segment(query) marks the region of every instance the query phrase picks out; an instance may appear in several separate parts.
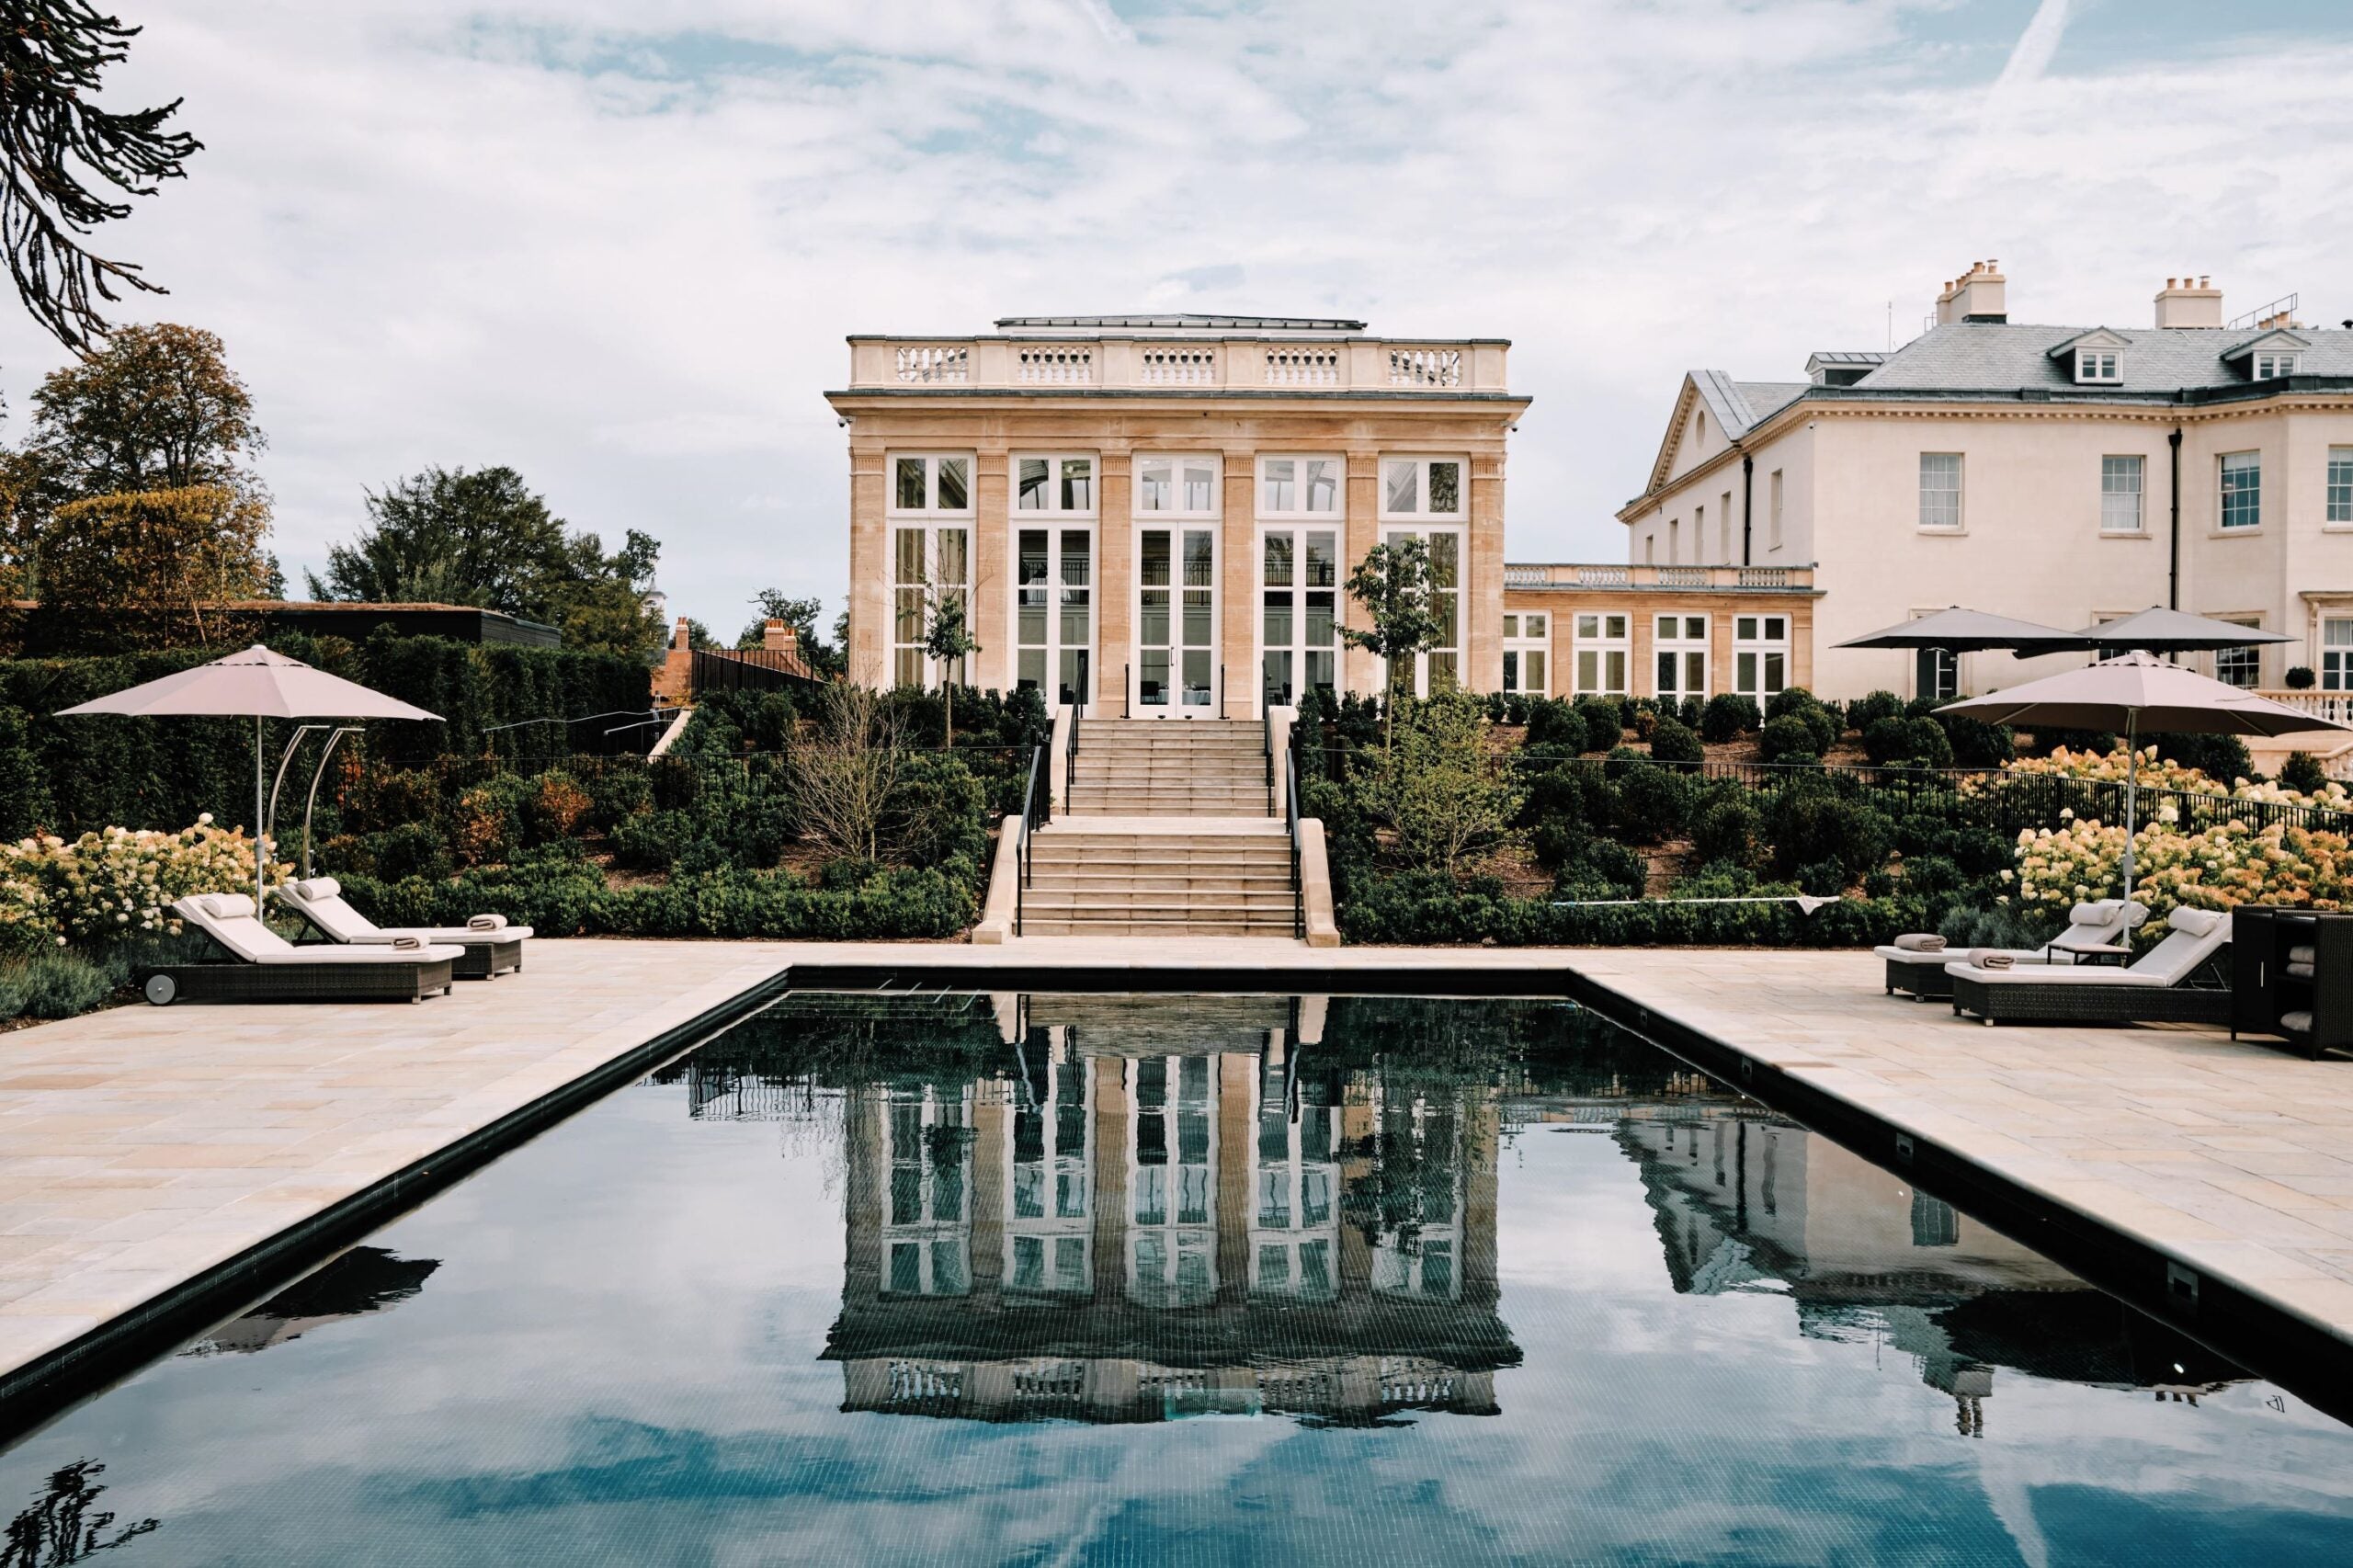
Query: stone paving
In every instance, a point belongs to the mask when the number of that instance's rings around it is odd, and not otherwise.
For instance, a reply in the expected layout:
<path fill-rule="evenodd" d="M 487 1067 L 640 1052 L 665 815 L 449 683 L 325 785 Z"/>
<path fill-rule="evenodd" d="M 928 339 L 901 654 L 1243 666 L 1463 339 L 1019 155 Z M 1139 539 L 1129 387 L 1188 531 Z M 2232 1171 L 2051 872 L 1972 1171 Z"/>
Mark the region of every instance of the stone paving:
<path fill-rule="evenodd" d="M 1187 971 L 1316 968 L 1341 992 L 1348 973 L 1445 966 L 1477 995 L 1482 972 L 1574 967 L 1601 983 L 2085 1212 L 2353 1340 L 2353 1060 L 2313 1062 L 2200 1028 L 1987 1028 L 1955 1020 L 1947 1006 L 1887 998 L 1870 954 L 1774 951 L 1310 949 L 1277 938 L 1027 938 L 995 946 L 535 940 L 526 971 L 418 1005 L 127 1007 L 0 1036 L 0 1371 L 22 1365 L 799 962 L 970 969 L 976 987 L 996 965 L 1136 968 L 1140 985 L 1181 986 Z"/>

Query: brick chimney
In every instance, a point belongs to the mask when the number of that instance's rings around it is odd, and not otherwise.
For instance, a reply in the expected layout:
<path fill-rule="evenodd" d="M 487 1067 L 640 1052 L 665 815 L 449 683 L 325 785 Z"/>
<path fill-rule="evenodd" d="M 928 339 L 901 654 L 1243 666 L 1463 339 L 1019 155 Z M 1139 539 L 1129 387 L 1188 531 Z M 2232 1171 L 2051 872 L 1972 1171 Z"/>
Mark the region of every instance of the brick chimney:
<path fill-rule="evenodd" d="M 2154 296 L 2154 324 L 2159 328 L 2220 328 L 2223 324 L 2222 290 L 2211 287 L 2207 276 L 2184 276 L 2178 278 L 2168 278 L 2165 288 Z"/>
<path fill-rule="evenodd" d="M 1959 279 L 1948 281 L 1938 298 L 1938 321 L 1940 325 L 1960 323 L 2006 323 L 2006 281 L 1995 259 L 1975 262 Z"/>
<path fill-rule="evenodd" d="M 765 621 L 762 636 L 762 645 L 765 651 L 797 654 L 797 632 L 794 627 L 779 619 L 770 618 Z"/>
<path fill-rule="evenodd" d="M 689 621 L 688 618 L 682 616 L 676 619 L 673 641 L 671 645 L 674 650 L 686 651 L 689 649 L 690 643 Z"/>

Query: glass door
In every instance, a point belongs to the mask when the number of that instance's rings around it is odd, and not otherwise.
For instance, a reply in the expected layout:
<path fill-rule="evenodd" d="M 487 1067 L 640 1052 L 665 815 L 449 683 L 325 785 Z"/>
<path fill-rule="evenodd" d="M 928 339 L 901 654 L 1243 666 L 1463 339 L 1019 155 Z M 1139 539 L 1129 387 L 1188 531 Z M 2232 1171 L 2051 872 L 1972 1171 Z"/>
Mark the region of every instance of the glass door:
<path fill-rule="evenodd" d="M 1139 536 L 1139 595 L 1133 701 L 1138 717 L 1214 717 L 1217 713 L 1215 531 L 1213 528 L 1143 528 Z"/>
<path fill-rule="evenodd" d="M 1261 546 L 1261 699 L 1263 706 L 1292 705 L 1308 690 L 1335 688 L 1336 672 L 1336 593 L 1337 534 L 1333 528 L 1267 528 Z"/>
<path fill-rule="evenodd" d="M 1075 704 L 1085 712 L 1092 682 L 1090 667 L 1094 624 L 1092 597 L 1094 531 L 1085 528 L 1023 528 L 1017 530 L 1016 686 L 1043 692 L 1049 706 Z"/>

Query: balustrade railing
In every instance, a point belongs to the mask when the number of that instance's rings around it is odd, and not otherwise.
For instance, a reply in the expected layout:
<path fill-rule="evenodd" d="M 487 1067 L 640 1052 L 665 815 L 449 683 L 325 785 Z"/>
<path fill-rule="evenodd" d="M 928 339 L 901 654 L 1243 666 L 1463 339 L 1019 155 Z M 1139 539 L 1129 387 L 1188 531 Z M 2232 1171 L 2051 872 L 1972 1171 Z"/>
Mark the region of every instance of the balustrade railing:
<path fill-rule="evenodd" d="M 1389 383 L 1393 387 L 1459 387 L 1463 381 L 1463 351 L 1459 348 L 1399 347 L 1389 350 Z"/>
<path fill-rule="evenodd" d="M 1032 346 L 1021 347 L 1017 355 L 1018 379 L 1022 384 L 1091 384 L 1094 380 L 1094 351 L 1092 346 L 1051 347 Z"/>
<path fill-rule="evenodd" d="M 970 371 L 970 347 L 959 345 L 899 346 L 895 355 L 896 380 L 903 383 L 929 384 L 962 384 L 968 381 Z"/>
<path fill-rule="evenodd" d="M 1342 381 L 1341 354 L 1336 347 L 1284 347 L 1267 349 L 1265 356 L 1265 383 L 1271 386 L 1338 386 Z"/>
<path fill-rule="evenodd" d="M 852 338 L 850 387 L 1045 388 L 1049 387 L 1259 388 L 1305 392 L 1331 390 L 1500 393 L 1508 392 L 1508 345 L 1489 340 L 1450 343 L 1334 335 L 1329 337 L 1249 334 L 1183 341 L 1107 334 L 1099 337 L 976 337 L 961 341 L 909 341 L 885 337 Z"/>
<path fill-rule="evenodd" d="M 1144 348 L 1141 353 L 1140 381 L 1146 385 L 1213 385 L 1218 380 L 1216 350 L 1205 345 Z"/>
<path fill-rule="evenodd" d="M 1646 588 L 1783 590 L 1810 588 L 1813 568 L 1809 565 L 1762 567 L 1727 565 L 1581 563 L 1507 563 L 1505 569 L 1506 588 L 1576 587 L 1600 589 Z"/>

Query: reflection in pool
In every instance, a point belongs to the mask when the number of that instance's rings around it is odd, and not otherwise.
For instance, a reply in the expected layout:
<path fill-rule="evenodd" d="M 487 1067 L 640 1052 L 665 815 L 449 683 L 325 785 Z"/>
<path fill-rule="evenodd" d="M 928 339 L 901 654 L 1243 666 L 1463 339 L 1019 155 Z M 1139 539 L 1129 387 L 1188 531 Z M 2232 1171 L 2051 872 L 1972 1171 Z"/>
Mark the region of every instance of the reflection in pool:
<path fill-rule="evenodd" d="M 69 1466 L 104 1464 L 107 1507 L 161 1527 L 124 1542 L 119 1562 L 1334 1562 L 1414 1561 L 2130 1562 L 2336 1560 L 2353 1528 L 2353 1433 L 1893 1176 L 1566 1004 L 1337 998 L 794 995 L 641 1085 L 620 1092 L 397 1221 L 341 1261 L 28 1437 L 0 1461 L 0 1500 L 48 1509 Z"/>

